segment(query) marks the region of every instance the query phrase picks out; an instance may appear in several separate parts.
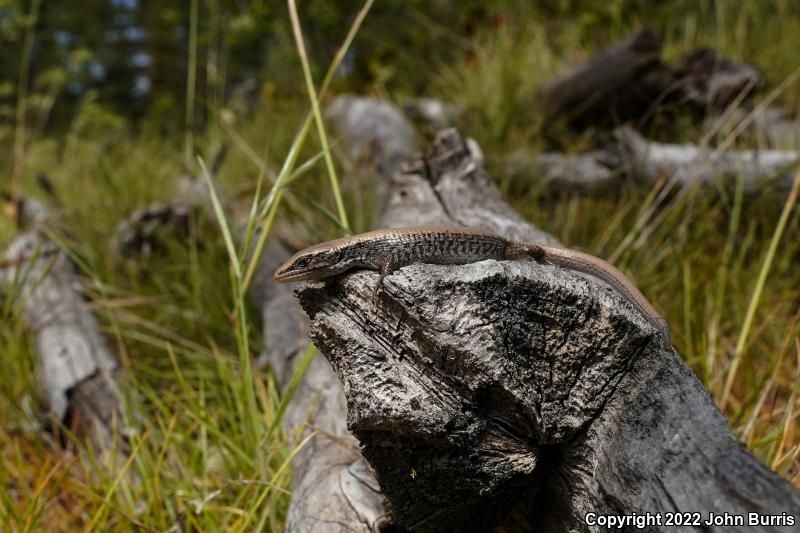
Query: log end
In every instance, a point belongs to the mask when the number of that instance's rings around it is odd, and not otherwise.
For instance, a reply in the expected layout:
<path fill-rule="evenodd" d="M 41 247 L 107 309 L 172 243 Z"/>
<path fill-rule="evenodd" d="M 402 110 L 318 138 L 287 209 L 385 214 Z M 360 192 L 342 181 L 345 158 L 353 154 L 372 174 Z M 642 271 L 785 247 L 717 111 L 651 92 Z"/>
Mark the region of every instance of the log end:
<path fill-rule="evenodd" d="M 343 382 L 348 404 L 348 428 L 357 436 L 400 525 L 434 531 L 451 528 L 482 529 L 500 522 L 522 498 L 535 494 L 539 459 L 550 448 L 567 442 L 598 415 L 627 368 L 657 336 L 655 331 L 617 296 L 588 281 L 554 267 L 523 262 L 488 261 L 460 266 L 411 265 L 386 278 L 385 289 L 377 301 L 371 296 L 376 273 L 359 272 L 328 281 L 304 284 L 296 291 L 311 320 L 311 336 Z"/>

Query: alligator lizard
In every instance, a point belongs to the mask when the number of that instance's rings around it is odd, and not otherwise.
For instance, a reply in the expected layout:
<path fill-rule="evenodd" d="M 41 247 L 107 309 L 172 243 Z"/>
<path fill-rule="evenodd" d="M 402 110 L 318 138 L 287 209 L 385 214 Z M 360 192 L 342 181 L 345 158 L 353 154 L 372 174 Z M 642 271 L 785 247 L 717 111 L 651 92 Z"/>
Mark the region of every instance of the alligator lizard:
<path fill-rule="evenodd" d="M 298 252 L 276 271 L 274 277 L 279 282 L 322 279 L 353 269 L 365 268 L 379 271 L 380 275 L 374 290 L 377 294 L 385 277 L 397 269 L 414 263 L 463 264 L 489 259 L 504 260 L 530 259 L 540 263 L 552 264 L 599 278 L 614 289 L 668 339 L 669 333 L 668 325 L 636 287 L 614 266 L 594 256 L 566 248 L 541 244 L 511 241 L 491 233 L 471 228 L 445 227 L 413 227 L 379 230 L 317 244 Z"/>

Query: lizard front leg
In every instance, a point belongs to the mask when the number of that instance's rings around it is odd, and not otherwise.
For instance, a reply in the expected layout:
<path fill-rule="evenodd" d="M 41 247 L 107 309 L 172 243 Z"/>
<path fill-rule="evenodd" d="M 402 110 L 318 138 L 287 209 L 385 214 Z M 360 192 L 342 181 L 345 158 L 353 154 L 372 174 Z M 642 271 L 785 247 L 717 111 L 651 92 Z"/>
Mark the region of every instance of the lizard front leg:
<path fill-rule="evenodd" d="M 377 299 L 379 291 L 381 290 L 385 277 L 391 274 L 391 273 L 398 268 L 396 262 L 391 255 L 382 255 L 376 259 L 376 264 L 379 268 L 379 277 L 373 289 L 373 298 Z"/>

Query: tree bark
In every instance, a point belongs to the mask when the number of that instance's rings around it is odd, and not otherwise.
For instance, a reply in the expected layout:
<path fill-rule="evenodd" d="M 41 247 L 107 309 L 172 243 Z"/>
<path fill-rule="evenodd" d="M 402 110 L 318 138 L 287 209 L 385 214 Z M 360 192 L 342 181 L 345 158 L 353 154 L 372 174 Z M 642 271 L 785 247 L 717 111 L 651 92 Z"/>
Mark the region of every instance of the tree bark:
<path fill-rule="evenodd" d="M 645 527 L 648 531 L 695 531 L 697 527 L 666 527 L 664 512 L 699 512 L 703 521 L 712 513 L 774 515 L 773 524 L 750 527 L 708 525 L 704 531 L 790 531 L 785 513 L 800 514 L 800 496 L 790 484 L 768 469 L 737 441 L 707 391 L 674 351 L 623 299 L 594 280 L 556 267 L 529 262 L 487 261 L 461 266 L 411 265 L 390 275 L 378 300 L 371 295 L 377 274 L 361 270 L 326 281 L 303 283 L 296 294 L 311 319 L 311 336 L 342 382 L 348 407 L 347 426 L 358 439 L 398 522 L 409 529 L 431 531 L 592 531 L 585 513 L 625 514 L 662 513 L 662 524 Z M 478 145 L 449 130 L 439 135 L 430 153 L 396 180 L 383 222 L 414 226 L 426 217 L 445 222 L 481 226 L 510 238 L 555 241 L 527 223 L 505 205 L 484 168 Z"/>

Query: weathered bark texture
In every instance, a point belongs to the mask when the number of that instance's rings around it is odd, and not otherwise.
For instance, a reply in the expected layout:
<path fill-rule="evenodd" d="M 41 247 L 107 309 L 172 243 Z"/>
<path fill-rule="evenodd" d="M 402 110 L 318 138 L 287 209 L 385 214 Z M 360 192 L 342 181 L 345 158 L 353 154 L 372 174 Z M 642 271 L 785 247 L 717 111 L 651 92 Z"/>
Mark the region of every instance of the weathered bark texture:
<path fill-rule="evenodd" d="M 556 267 L 533 263 L 490 260 L 461 266 L 411 265 L 388 276 L 378 300 L 371 294 L 377 273 L 360 271 L 323 282 L 303 283 L 296 294 L 311 319 L 311 336 L 343 384 L 348 409 L 347 426 L 358 439 L 398 522 L 411 529 L 434 531 L 590 531 L 583 518 L 587 512 L 624 514 L 665 511 L 800 513 L 800 496 L 789 484 L 754 458 L 736 439 L 706 390 L 675 352 L 629 304 L 594 281 Z M 555 241 L 523 221 L 503 201 L 486 172 L 477 145 L 449 129 L 438 137 L 430 154 L 399 177 L 384 221 L 396 225 L 416 224 L 427 216 L 445 222 L 479 225 L 509 237 Z M 792 528 L 766 527 L 706 527 L 706 531 L 788 531 Z M 650 531 L 691 531 L 695 528 L 650 527 Z"/>
<path fill-rule="evenodd" d="M 402 186 L 393 193 L 382 222 L 383 227 L 420 225 L 420 217 L 430 218 L 432 210 L 437 217 L 445 216 L 451 225 L 469 226 L 488 230 L 515 240 L 536 241 L 549 244 L 556 244 L 556 240 L 550 235 L 532 226 L 506 204 L 499 190 L 485 169 L 483 155 L 477 143 L 472 139 L 462 139 L 454 129 L 448 129 L 438 135 L 432 152 L 408 166 L 405 173 L 396 180 Z M 424 210 L 409 203 L 421 199 L 425 206 Z M 422 189 L 413 193 L 409 191 L 409 184 Z M 440 206 L 434 210 L 430 204 L 435 200 Z"/>
<path fill-rule="evenodd" d="M 754 66 L 736 63 L 709 49 L 699 49 L 687 55 L 673 68 L 661 61 L 661 42 L 652 31 L 645 29 L 632 35 L 622 42 L 597 53 L 586 62 L 567 71 L 542 88 L 543 108 L 551 116 L 566 117 L 571 124 L 578 126 L 588 123 L 595 124 L 606 122 L 619 123 L 632 119 L 647 119 L 658 108 L 705 112 L 711 106 L 724 107 L 742 93 L 750 93 L 763 83 Z"/>
<path fill-rule="evenodd" d="M 110 444 L 114 423 L 121 430 L 120 408 L 117 387 L 114 377 L 117 365 L 98 329 L 98 325 L 79 292 L 80 282 L 67 255 L 37 229 L 18 236 L 11 244 L 6 254 L 7 267 L 0 270 L 0 284 L 8 296 L 16 299 L 24 308 L 24 316 L 29 328 L 34 334 L 44 390 L 48 406 L 53 415 L 80 436 L 90 437 L 100 449 Z"/>

